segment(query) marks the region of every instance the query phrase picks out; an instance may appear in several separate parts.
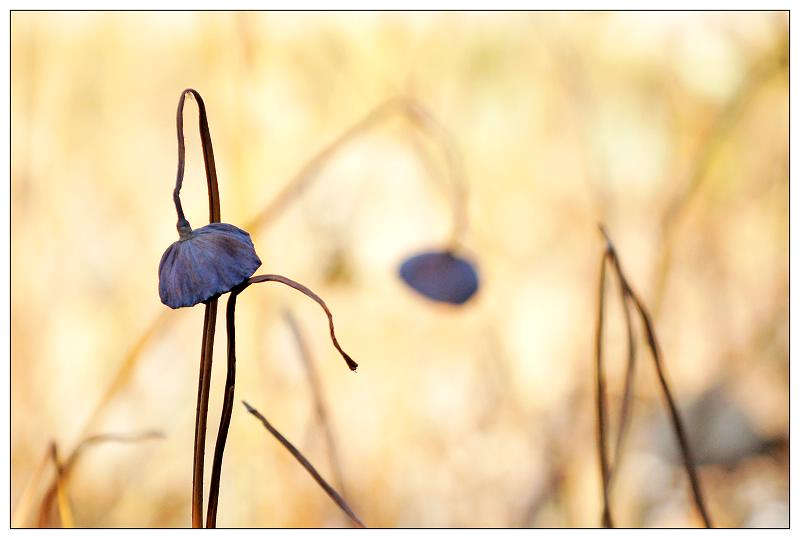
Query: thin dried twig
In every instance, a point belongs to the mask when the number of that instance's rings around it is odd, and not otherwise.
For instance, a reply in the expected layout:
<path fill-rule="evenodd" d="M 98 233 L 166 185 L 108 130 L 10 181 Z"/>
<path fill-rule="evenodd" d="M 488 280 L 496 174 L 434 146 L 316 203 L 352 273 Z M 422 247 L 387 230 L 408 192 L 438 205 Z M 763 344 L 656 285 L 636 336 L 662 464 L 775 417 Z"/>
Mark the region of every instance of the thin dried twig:
<path fill-rule="evenodd" d="M 616 251 L 605 228 L 600 224 L 600 229 L 606 241 L 606 248 L 604 256 L 608 257 L 621 282 L 626 296 L 631 300 L 639 315 L 646 334 L 647 341 L 654 363 L 667 407 L 675 430 L 687 475 L 689 479 L 695 505 L 706 527 L 713 527 L 702 493 L 700 483 L 685 427 L 681 419 L 671 390 L 666 378 L 661 352 L 659 347 L 650 315 L 643 303 L 631 287 L 623 271 Z"/>
<path fill-rule="evenodd" d="M 259 419 L 262 424 L 296 459 L 308 472 L 317 483 L 351 520 L 356 527 L 361 528 L 366 527 L 356 514 L 352 511 L 347 503 L 336 491 L 332 486 L 323 479 L 313 466 L 291 442 L 290 442 L 261 414 L 254 408 L 244 401 L 243 403 L 249 413 Z"/>
<path fill-rule="evenodd" d="M 327 444 L 329 459 L 335 482 L 342 495 L 346 495 L 346 491 L 344 479 L 338 456 L 337 447 L 329 419 L 320 381 L 319 381 L 312 357 L 298 323 L 290 311 L 284 311 L 284 317 L 295 339 L 301 360 L 305 368 L 308 384 L 311 390 L 314 403 L 314 408 L 318 423 L 323 428 Z"/>

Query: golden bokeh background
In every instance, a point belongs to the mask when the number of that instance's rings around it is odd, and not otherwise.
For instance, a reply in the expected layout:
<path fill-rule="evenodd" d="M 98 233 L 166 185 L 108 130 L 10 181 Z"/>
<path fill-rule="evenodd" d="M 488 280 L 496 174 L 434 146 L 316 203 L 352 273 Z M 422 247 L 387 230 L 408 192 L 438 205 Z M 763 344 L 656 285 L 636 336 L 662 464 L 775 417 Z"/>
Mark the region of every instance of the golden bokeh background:
<path fill-rule="evenodd" d="M 189 526 L 191 465 L 202 307 L 172 311 L 159 302 L 156 271 L 162 252 L 177 238 L 171 194 L 176 166 L 175 108 L 184 87 L 197 88 L 207 106 L 220 183 L 223 221 L 244 227 L 268 208 L 270 218 L 249 229 L 266 272 L 286 274 L 319 292 L 334 312 L 340 342 L 361 365 L 357 374 L 349 372 L 328 340 L 325 318 L 313 302 L 279 285 L 254 285 L 239 299 L 237 397 L 223 469 L 218 526 L 313 527 L 348 525 L 338 509 L 290 456 L 238 403 L 243 398 L 261 411 L 332 481 L 336 475 L 287 313 L 293 314 L 318 372 L 348 502 L 369 527 L 599 526 L 601 506 L 594 403 L 594 331 L 602 240 L 596 223 L 606 223 L 632 284 L 653 314 L 670 381 L 690 431 L 710 512 L 718 526 L 788 526 L 788 13 L 457 13 L 13 12 L 12 39 L 12 524 L 21 526 L 62 525 L 56 505 L 42 512 L 42 500 L 55 476 L 47 447 L 54 441 L 63 460 L 86 435 L 159 430 L 164 439 L 87 446 L 66 478 L 65 490 L 76 526 Z M 618 526 L 700 526 L 645 342 L 640 337 L 632 422 L 610 498 Z M 407 289 L 396 273 L 405 256 L 445 243 L 451 224 L 447 148 L 452 149 L 468 185 L 468 225 L 462 250 L 478 263 L 482 286 L 476 297 L 461 308 L 435 305 Z M 401 111 L 385 114 L 306 172 L 307 187 L 276 206 L 271 203 L 315 155 L 381 104 L 398 96 L 413 100 L 446 129 L 431 134 Z M 625 330 L 615 285 L 609 285 L 606 344 L 612 436 L 616 431 L 625 365 Z M 189 221 L 197 228 L 208 218 L 195 103 L 186 104 L 187 171 L 182 197 Z M 225 324 L 219 316 L 209 421 L 207 475 L 218 423 L 225 372 Z"/>

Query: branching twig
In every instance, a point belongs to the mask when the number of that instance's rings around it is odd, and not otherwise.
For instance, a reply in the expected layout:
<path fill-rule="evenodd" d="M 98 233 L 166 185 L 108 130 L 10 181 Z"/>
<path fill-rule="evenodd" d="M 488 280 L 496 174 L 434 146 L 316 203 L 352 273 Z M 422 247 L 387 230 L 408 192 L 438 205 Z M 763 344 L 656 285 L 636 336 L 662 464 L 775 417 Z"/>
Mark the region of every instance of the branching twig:
<path fill-rule="evenodd" d="M 247 402 L 243 401 L 244 406 L 247 408 L 248 412 L 260 420 L 262 424 L 296 459 L 308 472 L 317 483 L 351 520 L 356 527 L 361 528 L 365 528 L 365 526 L 355 513 L 352 511 L 346 502 L 320 475 L 309 461 L 303 456 L 301 452 L 278 431 L 271 424 L 267 419 L 254 408 L 250 406 Z"/>

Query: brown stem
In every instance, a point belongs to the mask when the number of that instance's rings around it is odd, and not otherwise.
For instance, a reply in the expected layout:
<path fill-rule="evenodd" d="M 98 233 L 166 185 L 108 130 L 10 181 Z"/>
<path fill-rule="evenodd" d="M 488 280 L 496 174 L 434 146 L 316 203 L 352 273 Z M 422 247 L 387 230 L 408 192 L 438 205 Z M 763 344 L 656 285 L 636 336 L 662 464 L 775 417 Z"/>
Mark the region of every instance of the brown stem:
<path fill-rule="evenodd" d="M 206 528 L 215 528 L 218 504 L 222 462 L 226 442 L 232 414 L 234 398 L 236 367 L 235 346 L 235 312 L 236 300 L 240 289 L 233 289 L 230 294 L 227 304 L 226 317 L 226 323 L 228 340 L 227 345 L 227 372 L 223 404 L 213 460 L 208 502 Z"/>
<path fill-rule="evenodd" d="M 217 308 L 217 297 L 206 301 L 201 352 L 195 427 L 193 462 L 192 503 L 192 526 L 196 528 L 202 527 L 204 459 L 207 419 Z M 178 169 L 173 197 L 178 215 L 178 233 L 182 235 L 191 228 L 183 213 L 179 197 L 184 175 L 185 161 L 185 148 L 183 132 L 183 106 L 187 95 L 192 95 L 197 102 L 199 114 L 199 127 L 206 173 L 209 204 L 209 221 L 213 223 L 220 222 L 221 218 L 220 204 L 217 179 L 212 145 L 205 106 L 201 96 L 196 90 L 190 88 L 183 91 L 179 101 L 176 123 L 178 140 Z"/>
<path fill-rule="evenodd" d="M 334 346 L 346 362 L 348 366 L 352 371 L 356 371 L 358 365 L 341 347 L 336 337 L 332 314 L 323 300 L 314 292 L 305 286 L 284 276 L 272 274 L 264 274 L 266 275 L 253 276 L 243 283 L 241 290 L 252 284 L 267 282 L 278 282 L 295 289 L 315 301 L 324 311 L 328 319 L 330 336 Z"/>
<path fill-rule="evenodd" d="M 323 479 L 313 466 L 291 442 L 290 442 L 261 414 L 254 408 L 244 401 L 243 403 L 249 413 L 259 419 L 262 424 L 296 459 L 308 472 L 317 483 L 351 520 L 356 527 L 361 528 L 365 528 L 365 526 L 355 513 L 351 509 L 344 499 Z"/>
<path fill-rule="evenodd" d="M 667 381 L 660 349 L 650 315 L 642 302 L 630 286 L 624 274 L 617 254 L 606 230 L 601 226 L 601 231 L 606 239 L 606 251 L 623 286 L 626 295 L 630 298 L 638 312 L 647 337 L 647 341 L 654 363 L 662 390 L 679 444 L 681 453 L 691 488 L 695 505 L 706 527 L 713 527 L 702 493 L 701 487 L 694 460 L 685 428 L 681 419 L 671 390 Z"/>
<path fill-rule="evenodd" d="M 208 408 L 212 367 L 213 348 L 218 300 L 215 298 L 206 302 L 201 351 L 200 367 L 198 381 L 198 393 L 196 413 L 193 458 L 192 507 L 192 528 L 202 528 L 204 463 Z"/>
<path fill-rule="evenodd" d="M 173 198 L 178 216 L 179 231 L 182 224 L 189 225 L 184 215 L 180 200 L 180 191 L 183 182 L 185 167 L 185 147 L 183 131 L 183 109 L 187 94 L 193 96 L 198 106 L 199 116 L 199 129 L 203 152 L 204 164 L 206 173 L 209 202 L 209 222 L 213 223 L 221 221 L 218 185 L 213 150 L 206 110 L 203 99 L 196 90 L 190 88 L 182 91 L 177 111 L 176 121 L 178 144 L 178 166 L 175 187 L 173 193 Z"/>
<path fill-rule="evenodd" d="M 607 431 L 606 386 L 603 365 L 603 333 L 606 262 L 611 252 L 607 250 L 602 253 L 598 294 L 598 307 L 595 340 L 595 361 L 596 395 L 597 439 L 602 486 L 603 503 L 602 522 L 604 527 L 613 528 L 613 522 L 610 510 L 609 497 L 609 484 L 610 474 L 607 451 Z"/>
<path fill-rule="evenodd" d="M 628 339 L 627 346 L 627 361 L 622 402 L 620 406 L 619 420 L 619 424 L 611 474 L 612 479 L 614 476 L 614 472 L 619 468 L 622 451 L 622 447 L 629 423 L 630 414 L 632 403 L 632 393 L 635 376 L 635 368 L 637 351 L 630 310 L 629 297 L 625 286 L 622 279 L 617 271 L 620 291 L 620 297 L 623 310 Z"/>

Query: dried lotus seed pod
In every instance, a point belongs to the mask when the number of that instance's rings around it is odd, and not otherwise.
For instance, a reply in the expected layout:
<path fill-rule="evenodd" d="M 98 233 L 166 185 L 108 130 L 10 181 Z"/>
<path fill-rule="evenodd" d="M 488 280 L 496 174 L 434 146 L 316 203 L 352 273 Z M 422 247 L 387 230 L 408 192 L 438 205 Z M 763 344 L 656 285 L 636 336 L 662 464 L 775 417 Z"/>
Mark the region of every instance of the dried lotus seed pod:
<path fill-rule="evenodd" d="M 478 276 L 473 264 L 466 260 L 446 251 L 433 251 L 419 254 L 407 259 L 401 266 L 399 272 L 400 276 L 407 285 L 425 297 L 434 301 L 460 305 L 470 299 L 476 292 L 479 286 Z"/>
<path fill-rule="evenodd" d="M 159 292 L 162 303 L 174 309 L 192 306 L 229 291 L 253 275 L 261 264 L 248 233 L 232 225 L 224 223 L 213 223 L 192 231 L 187 223 L 179 228 L 181 237 L 166 250 L 161 259 L 159 266 Z"/>

